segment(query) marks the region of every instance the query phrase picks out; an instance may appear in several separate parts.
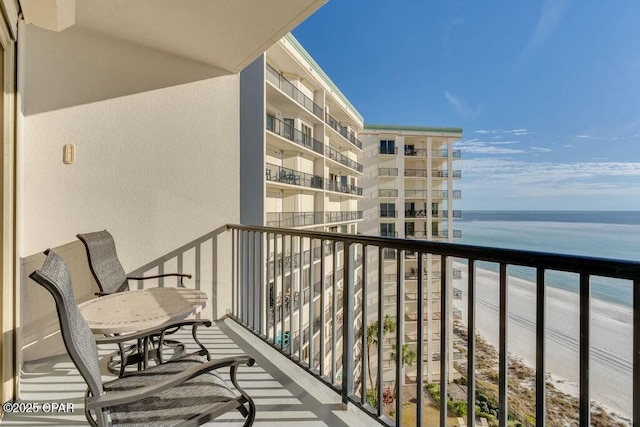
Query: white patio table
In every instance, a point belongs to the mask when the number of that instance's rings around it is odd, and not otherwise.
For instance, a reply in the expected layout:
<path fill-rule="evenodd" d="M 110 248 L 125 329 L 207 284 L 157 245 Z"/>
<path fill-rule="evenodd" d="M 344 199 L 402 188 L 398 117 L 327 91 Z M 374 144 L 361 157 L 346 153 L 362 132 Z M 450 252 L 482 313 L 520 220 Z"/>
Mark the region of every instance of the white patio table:
<path fill-rule="evenodd" d="M 205 292 L 187 288 L 157 287 L 153 288 L 114 293 L 93 299 L 80 304 L 79 309 L 94 334 L 105 335 L 124 335 L 148 329 L 159 329 L 164 325 L 169 326 L 201 311 L 206 305 L 208 298 Z M 147 336 L 144 340 L 144 348 L 143 367 L 147 366 L 148 353 L 146 349 L 149 341 Z"/>

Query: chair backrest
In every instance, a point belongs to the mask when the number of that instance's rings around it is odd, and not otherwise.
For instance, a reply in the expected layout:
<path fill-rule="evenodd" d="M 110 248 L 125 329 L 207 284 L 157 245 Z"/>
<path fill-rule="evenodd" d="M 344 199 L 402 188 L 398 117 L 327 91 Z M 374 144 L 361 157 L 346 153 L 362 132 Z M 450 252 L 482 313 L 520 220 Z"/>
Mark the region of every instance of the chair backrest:
<path fill-rule="evenodd" d="M 114 240 L 111 234 L 107 230 L 83 234 L 78 234 L 77 237 L 82 241 L 85 246 L 91 271 L 101 291 L 107 293 L 112 293 L 129 290 L 128 280 L 125 272 L 118 258 Z"/>
<path fill-rule="evenodd" d="M 97 347 L 90 329 L 86 321 L 81 314 L 74 298 L 70 273 L 66 262 L 59 255 L 48 249 L 45 262 L 41 270 L 35 271 L 29 276 L 35 281 L 49 291 L 53 297 L 56 305 L 63 341 L 74 364 L 88 385 L 93 397 L 103 394 L 103 387 L 101 378 L 98 358 Z"/>

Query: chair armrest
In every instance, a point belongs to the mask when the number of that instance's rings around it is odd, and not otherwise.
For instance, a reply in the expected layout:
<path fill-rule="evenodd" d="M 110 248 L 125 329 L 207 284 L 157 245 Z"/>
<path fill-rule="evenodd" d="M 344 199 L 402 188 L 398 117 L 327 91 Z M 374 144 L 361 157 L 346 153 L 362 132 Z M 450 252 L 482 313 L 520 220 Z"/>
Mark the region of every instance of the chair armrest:
<path fill-rule="evenodd" d="M 178 277 L 180 278 L 179 285 L 181 287 L 185 287 L 183 282 L 184 278 L 192 279 L 192 274 L 174 273 L 166 273 L 168 274 L 163 274 L 150 276 L 138 277 L 127 277 L 127 279 L 132 280 L 143 280 L 160 278 L 167 277 L 172 277 L 170 276 Z"/>
<path fill-rule="evenodd" d="M 107 292 L 95 292 L 94 295 L 97 296 L 102 296 L 111 295 L 111 293 Z"/>
<path fill-rule="evenodd" d="M 241 365 L 254 366 L 255 360 L 247 355 L 240 355 L 216 360 L 204 363 L 198 366 L 195 366 L 177 374 L 171 376 L 152 385 L 142 387 L 124 392 L 109 393 L 98 396 L 94 396 L 87 399 L 86 410 L 93 410 L 106 407 L 114 406 L 141 400 L 154 395 L 162 391 L 185 382 L 190 379 L 210 371 L 224 367 L 230 367 L 234 370 Z"/>
<path fill-rule="evenodd" d="M 108 336 L 94 336 L 95 344 L 111 344 L 123 342 L 135 339 L 144 338 L 153 335 L 160 335 L 165 330 L 169 328 L 196 325 L 202 325 L 209 328 L 212 324 L 212 320 L 202 319 L 193 319 L 191 320 L 183 320 L 174 322 L 166 323 L 160 326 L 122 335 Z"/>

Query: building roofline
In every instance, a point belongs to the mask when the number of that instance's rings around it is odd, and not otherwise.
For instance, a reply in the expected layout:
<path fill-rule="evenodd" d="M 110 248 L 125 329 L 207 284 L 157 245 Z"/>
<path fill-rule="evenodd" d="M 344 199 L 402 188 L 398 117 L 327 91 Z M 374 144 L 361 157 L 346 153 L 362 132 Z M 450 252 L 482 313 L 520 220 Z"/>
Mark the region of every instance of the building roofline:
<path fill-rule="evenodd" d="M 353 114 L 362 122 L 364 122 L 364 118 L 347 98 L 333 82 L 312 57 L 294 36 L 290 33 L 284 36 L 284 37 L 298 52 L 311 66 L 314 70 L 334 92 L 334 94 L 338 97 L 351 109 Z"/>
<path fill-rule="evenodd" d="M 365 124 L 363 127 L 364 131 L 371 130 L 401 131 L 411 131 L 428 132 L 451 133 L 456 133 L 463 134 L 463 128 L 445 127 L 433 127 L 417 126 L 397 125 L 375 124 Z"/>

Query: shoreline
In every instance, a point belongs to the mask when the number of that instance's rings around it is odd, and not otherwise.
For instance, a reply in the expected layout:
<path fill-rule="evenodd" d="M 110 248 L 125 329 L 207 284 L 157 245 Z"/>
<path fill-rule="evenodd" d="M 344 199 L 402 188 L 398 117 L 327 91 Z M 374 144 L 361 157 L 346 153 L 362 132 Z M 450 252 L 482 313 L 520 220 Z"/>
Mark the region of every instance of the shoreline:
<path fill-rule="evenodd" d="M 632 312 L 630 307 L 593 298 L 591 302 L 590 330 L 591 346 L 590 371 L 591 399 L 601 404 L 613 413 L 629 419 L 632 406 L 632 347 L 633 343 Z M 547 285 L 546 290 L 546 369 L 555 387 L 568 394 L 577 395 L 579 379 L 579 294 Z M 507 329 L 508 348 L 512 358 L 518 358 L 535 370 L 536 338 L 535 334 L 536 320 L 536 302 L 535 283 L 509 275 L 508 282 L 508 303 L 509 315 Z M 499 306 L 499 273 L 476 267 L 476 332 L 497 349 L 499 342 L 498 314 Z M 454 301 L 454 306 L 462 311 L 462 320 L 466 325 L 467 301 L 467 268 L 463 263 L 454 262 L 454 266 L 462 271 L 462 279 L 454 280 L 453 285 L 462 291 L 462 298 Z"/>

